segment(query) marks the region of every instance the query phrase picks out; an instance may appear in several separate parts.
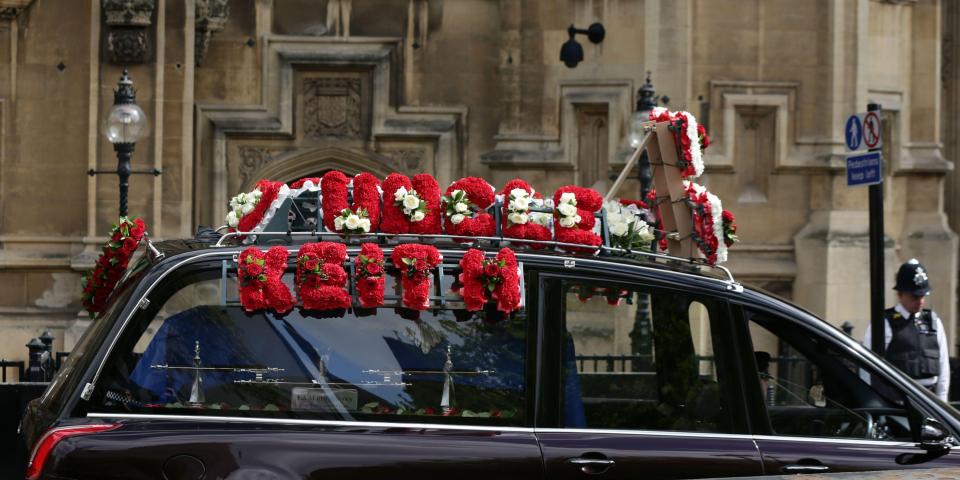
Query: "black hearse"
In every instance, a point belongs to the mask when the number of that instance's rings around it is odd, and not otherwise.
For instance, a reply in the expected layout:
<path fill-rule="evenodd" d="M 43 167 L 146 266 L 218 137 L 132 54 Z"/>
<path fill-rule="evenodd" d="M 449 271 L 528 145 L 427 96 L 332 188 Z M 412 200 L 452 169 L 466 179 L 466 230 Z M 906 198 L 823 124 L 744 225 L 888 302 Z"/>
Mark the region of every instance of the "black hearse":
<path fill-rule="evenodd" d="M 469 247 L 496 253 L 503 238 L 456 239 L 437 234 L 401 238 L 371 233 L 364 241 L 378 242 L 387 255 L 400 242 L 424 242 L 439 248 L 444 262 L 433 270 L 429 310 L 399 309 L 396 270 L 387 267 L 387 306 L 375 309 L 351 308 L 335 312 L 246 312 L 238 301 L 237 260 L 244 247 L 229 235 L 148 244 L 146 255 L 130 267 L 101 317 L 90 327 L 44 395 L 30 405 L 21 425 L 29 479 L 520 478 L 685 478 L 922 468 L 960 464 L 952 449 L 960 432 L 960 414 L 840 331 L 793 305 L 738 283 L 727 270 L 697 261 L 602 247 L 598 255 L 575 255 L 514 242 L 522 283 L 521 307 L 507 316 L 493 308 L 470 312 L 450 291 L 458 276 L 459 260 Z M 258 242 L 284 245 L 290 262 L 283 280 L 291 285 L 297 251 L 305 241 L 345 241 L 351 263 L 359 252 L 359 242 L 324 232 L 258 232 Z"/>

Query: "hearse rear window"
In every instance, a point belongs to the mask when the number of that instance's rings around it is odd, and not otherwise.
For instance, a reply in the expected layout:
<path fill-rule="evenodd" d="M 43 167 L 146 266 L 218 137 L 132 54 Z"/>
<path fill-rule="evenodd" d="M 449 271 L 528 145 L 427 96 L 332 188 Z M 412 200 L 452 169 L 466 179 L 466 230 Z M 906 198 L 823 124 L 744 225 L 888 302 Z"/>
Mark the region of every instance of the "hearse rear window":
<path fill-rule="evenodd" d="M 355 309 L 314 313 L 295 308 L 283 316 L 269 310 L 248 313 L 234 300 L 237 290 L 235 275 L 223 279 L 221 269 L 205 268 L 173 280 L 179 287 L 163 302 L 156 301 L 129 326 L 108 360 L 103 378 L 99 381 L 96 411 L 188 415 L 245 416 L 326 420 L 494 425 L 522 425 L 526 414 L 525 383 L 527 319 L 524 307 L 506 316 L 492 308 L 470 313 L 454 302 L 424 312 L 399 308 Z M 292 290 L 293 272 L 288 270 L 283 279 Z M 452 286 L 453 274 L 442 279 L 444 290 Z M 387 279 L 387 292 L 394 288 L 392 277 Z"/>

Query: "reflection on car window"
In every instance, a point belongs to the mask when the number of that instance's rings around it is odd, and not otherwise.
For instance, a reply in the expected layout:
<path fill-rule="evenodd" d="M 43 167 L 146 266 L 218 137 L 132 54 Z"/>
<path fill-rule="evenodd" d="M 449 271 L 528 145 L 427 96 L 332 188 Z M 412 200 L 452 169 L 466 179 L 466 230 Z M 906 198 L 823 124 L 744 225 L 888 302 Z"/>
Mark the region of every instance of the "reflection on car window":
<path fill-rule="evenodd" d="M 563 350 L 563 426 L 570 428 L 632 429 L 722 432 L 731 431 L 731 417 L 715 364 L 712 326 L 725 315 L 717 302 L 702 301 L 683 293 L 660 291 L 646 291 L 633 287 L 587 282 L 564 281 L 563 286 L 564 298 L 563 323 L 565 342 Z"/>
<path fill-rule="evenodd" d="M 869 374 L 839 349 L 793 324 L 768 314 L 746 309 L 761 390 L 774 434 L 778 435 L 908 441 L 912 439 L 909 410 L 902 394 L 881 377 Z"/>
<path fill-rule="evenodd" d="M 186 285 L 170 295 L 158 310 L 138 322 L 123 345 L 109 358 L 100 410 L 205 415 L 265 416 L 269 417 L 398 422 L 435 422 L 504 425 L 522 425 L 525 416 L 526 312 L 522 309 L 509 316 L 493 311 L 471 312 L 454 308 L 419 312 L 392 308 L 330 312 L 304 312 L 297 309 L 283 316 L 268 312 L 246 313 L 240 306 L 228 301 L 221 305 L 222 287 L 235 296 L 235 279 L 222 286 L 218 270 L 175 281 Z"/>

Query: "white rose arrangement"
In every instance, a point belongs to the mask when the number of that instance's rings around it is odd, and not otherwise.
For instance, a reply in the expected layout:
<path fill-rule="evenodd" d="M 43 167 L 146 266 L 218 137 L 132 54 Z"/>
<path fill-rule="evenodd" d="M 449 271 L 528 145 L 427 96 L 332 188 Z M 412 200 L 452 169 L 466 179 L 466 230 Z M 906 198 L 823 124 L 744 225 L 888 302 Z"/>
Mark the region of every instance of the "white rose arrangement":
<path fill-rule="evenodd" d="M 257 188 L 250 192 L 242 192 L 231 199 L 229 203 L 230 209 L 226 216 L 225 220 L 228 226 L 232 228 L 236 228 L 241 218 L 252 211 L 259 202 L 262 196 L 262 192 Z"/>
<path fill-rule="evenodd" d="M 629 250 L 651 251 L 651 245 L 655 238 L 653 230 L 639 215 L 640 211 L 633 205 L 626 207 L 615 201 L 605 203 L 606 219 L 611 237 L 611 243 L 617 247 Z"/>
<path fill-rule="evenodd" d="M 334 218 L 334 226 L 337 231 L 349 234 L 357 234 L 368 233 L 371 227 L 371 223 L 369 219 L 367 210 L 362 208 L 355 212 L 349 208 L 345 208 L 341 212 L 339 216 Z"/>
<path fill-rule="evenodd" d="M 520 188 L 515 188 L 509 192 L 507 208 L 508 212 L 507 217 L 508 223 L 512 225 L 522 225 L 527 223 L 530 219 L 530 215 L 529 211 L 532 201 L 531 195 L 527 190 Z"/>
<path fill-rule="evenodd" d="M 426 212 L 427 202 L 420 197 L 416 190 L 409 190 L 401 186 L 394 192 L 394 202 L 412 222 L 417 222 L 421 221 L 425 218 Z"/>
<path fill-rule="evenodd" d="M 477 209 L 468 199 L 464 190 L 457 190 L 451 191 L 450 195 L 445 195 L 443 198 L 446 208 L 445 214 L 452 224 L 459 224 L 468 218 L 472 218 Z"/>
<path fill-rule="evenodd" d="M 571 192 L 567 192 L 562 194 L 559 200 L 559 204 L 555 207 L 559 215 L 559 225 L 566 228 L 572 228 L 581 222 L 581 217 L 578 213 L 576 196 Z"/>

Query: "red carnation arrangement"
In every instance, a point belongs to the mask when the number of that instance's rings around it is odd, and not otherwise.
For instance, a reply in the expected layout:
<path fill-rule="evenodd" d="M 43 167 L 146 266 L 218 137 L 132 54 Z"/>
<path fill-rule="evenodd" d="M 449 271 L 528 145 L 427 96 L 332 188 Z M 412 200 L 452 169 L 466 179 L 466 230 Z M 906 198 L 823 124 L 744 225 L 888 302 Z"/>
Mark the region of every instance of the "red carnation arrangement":
<path fill-rule="evenodd" d="M 722 205 L 720 199 L 698 184 L 691 182 L 687 182 L 686 191 L 693 216 L 693 225 L 694 237 L 700 250 L 706 257 L 709 264 L 713 265 L 727 261 L 727 242 Z M 736 239 L 734 234 L 731 244 Z M 729 214 L 731 221 L 733 217 Z"/>
<path fill-rule="evenodd" d="M 346 246 L 340 243 L 328 242 L 306 243 L 300 248 L 297 259 L 297 266 L 295 280 L 298 295 L 302 302 L 304 309 L 323 311 L 347 308 L 351 305 L 351 297 L 344 288 L 348 278 L 342 264 L 347 259 Z"/>
<path fill-rule="evenodd" d="M 267 180 L 260 180 L 255 188 L 261 192 L 261 197 L 252 211 L 242 216 L 236 229 L 230 229 L 233 231 L 250 232 L 262 221 L 267 210 L 278 197 L 282 188 L 286 186 L 283 182 L 278 182 Z"/>
<path fill-rule="evenodd" d="M 241 304 L 246 311 L 251 312 L 270 308 L 279 313 L 285 313 L 291 310 L 295 303 L 292 294 L 281 279 L 287 265 L 288 252 L 284 247 L 276 246 L 271 248 L 265 253 L 255 247 L 250 247 L 241 252 L 238 258 L 238 279 Z"/>
<path fill-rule="evenodd" d="M 705 128 L 697 122 L 695 117 L 688 112 L 682 111 L 672 112 L 662 107 L 656 107 L 650 112 L 649 119 L 658 122 L 670 122 L 675 128 L 670 131 L 679 150 L 682 164 L 681 169 L 681 175 L 685 178 L 692 178 L 699 177 L 704 169 L 702 154 L 710 144 L 710 140 Z"/>
<path fill-rule="evenodd" d="M 356 285 L 360 306 L 366 308 L 371 308 L 382 306 L 384 301 L 384 289 L 385 279 L 384 254 L 380 247 L 373 243 L 363 243 L 355 262 L 357 280 Z"/>
<path fill-rule="evenodd" d="M 323 176 L 321 182 L 323 221 L 327 229 L 334 232 L 343 232 L 342 226 L 338 228 L 337 217 L 342 218 L 345 210 L 369 220 L 370 224 L 368 231 L 376 231 L 380 223 L 380 203 L 379 180 L 370 173 L 364 172 L 357 175 L 353 178 L 353 205 L 348 204 L 348 188 L 351 182 L 347 176 L 339 171 L 333 170 Z"/>
<path fill-rule="evenodd" d="M 400 234 L 408 233 L 419 234 L 441 234 L 440 213 L 440 188 L 434 177 L 427 173 L 415 175 L 412 181 L 400 173 L 392 173 L 383 181 L 383 216 L 380 228 L 382 232 Z M 417 199 L 416 206 L 411 205 L 405 206 L 403 202 L 406 198 L 412 196 Z M 411 213 L 405 213 L 405 209 Z"/>
<path fill-rule="evenodd" d="M 403 244 L 396 247 L 391 255 L 394 266 L 398 268 L 401 273 L 402 299 L 403 305 L 408 308 L 418 310 L 426 310 L 429 306 L 430 282 L 430 271 L 441 263 L 442 257 L 434 246 L 418 244 Z"/>
<path fill-rule="evenodd" d="M 81 282 L 83 288 L 82 299 L 83 306 L 94 319 L 101 313 L 109 296 L 127 268 L 130 258 L 138 247 L 146 232 L 145 223 L 139 218 L 132 220 L 126 217 L 121 217 L 118 223 L 112 229 L 108 243 L 104 246 L 93 270 L 84 275 Z"/>
<path fill-rule="evenodd" d="M 521 179 L 516 178 L 506 183 L 503 188 L 504 202 L 502 214 L 502 232 L 505 237 L 534 240 L 542 240 L 547 241 L 551 239 L 551 232 L 549 228 L 534 221 L 533 215 L 529 211 L 534 199 L 543 198 L 528 183 Z M 535 248 L 542 248 L 544 244 L 531 244 Z M 526 192 L 524 196 L 520 191 Z"/>
<path fill-rule="evenodd" d="M 494 216 L 486 212 L 487 208 L 495 202 L 495 189 L 483 179 L 478 177 L 466 177 L 452 183 L 446 190 L 444 198 L 446 218 L 444 224 L 445 233 L 452 235 L 469 237 L 488 236 L 494 236 L 496 229 Z"/>
<path fill-rule="evenodd" d="M 485 259 L 483 250 L 471 249 L 465 253 L 460 262 L 461 272 L 459 278 L 462 288 L 458 291 L 464 300 L 466 311 L 478 311 L 483 309 L 486 302 L 490 299 L 496 300 L 498 310 L 505 313 L 509 313 L 518 309 L 520 304 L 520 291 L 518 266 L 515 254 L 510 248 L 504 248 L 492 259 Z"/>
<path fill-rule="evenodd" d="M 303 188 L 307 182 L 311 183 L 315 186 L 319 186 L 321 183 L 321 177 L 304 177 L 293 182 L 289 187 L 293 190 L 299 190 Z"/>
<path fill-rule="evenodd" d="M 556 240 L 559 242 L 598 246 L 602 244 L 602 238 L 592 231 L 595 224 L 595 214 L 603 207 L 603 201 L 601 195 L 593 189 L 568 185 L 558 188 L 554 194 L 555 216 L 554 224 L 556 235 Z M 579 253 L 595 253 L 596 249 L 588 248 L 562 247 L 566 250 Z"/>

